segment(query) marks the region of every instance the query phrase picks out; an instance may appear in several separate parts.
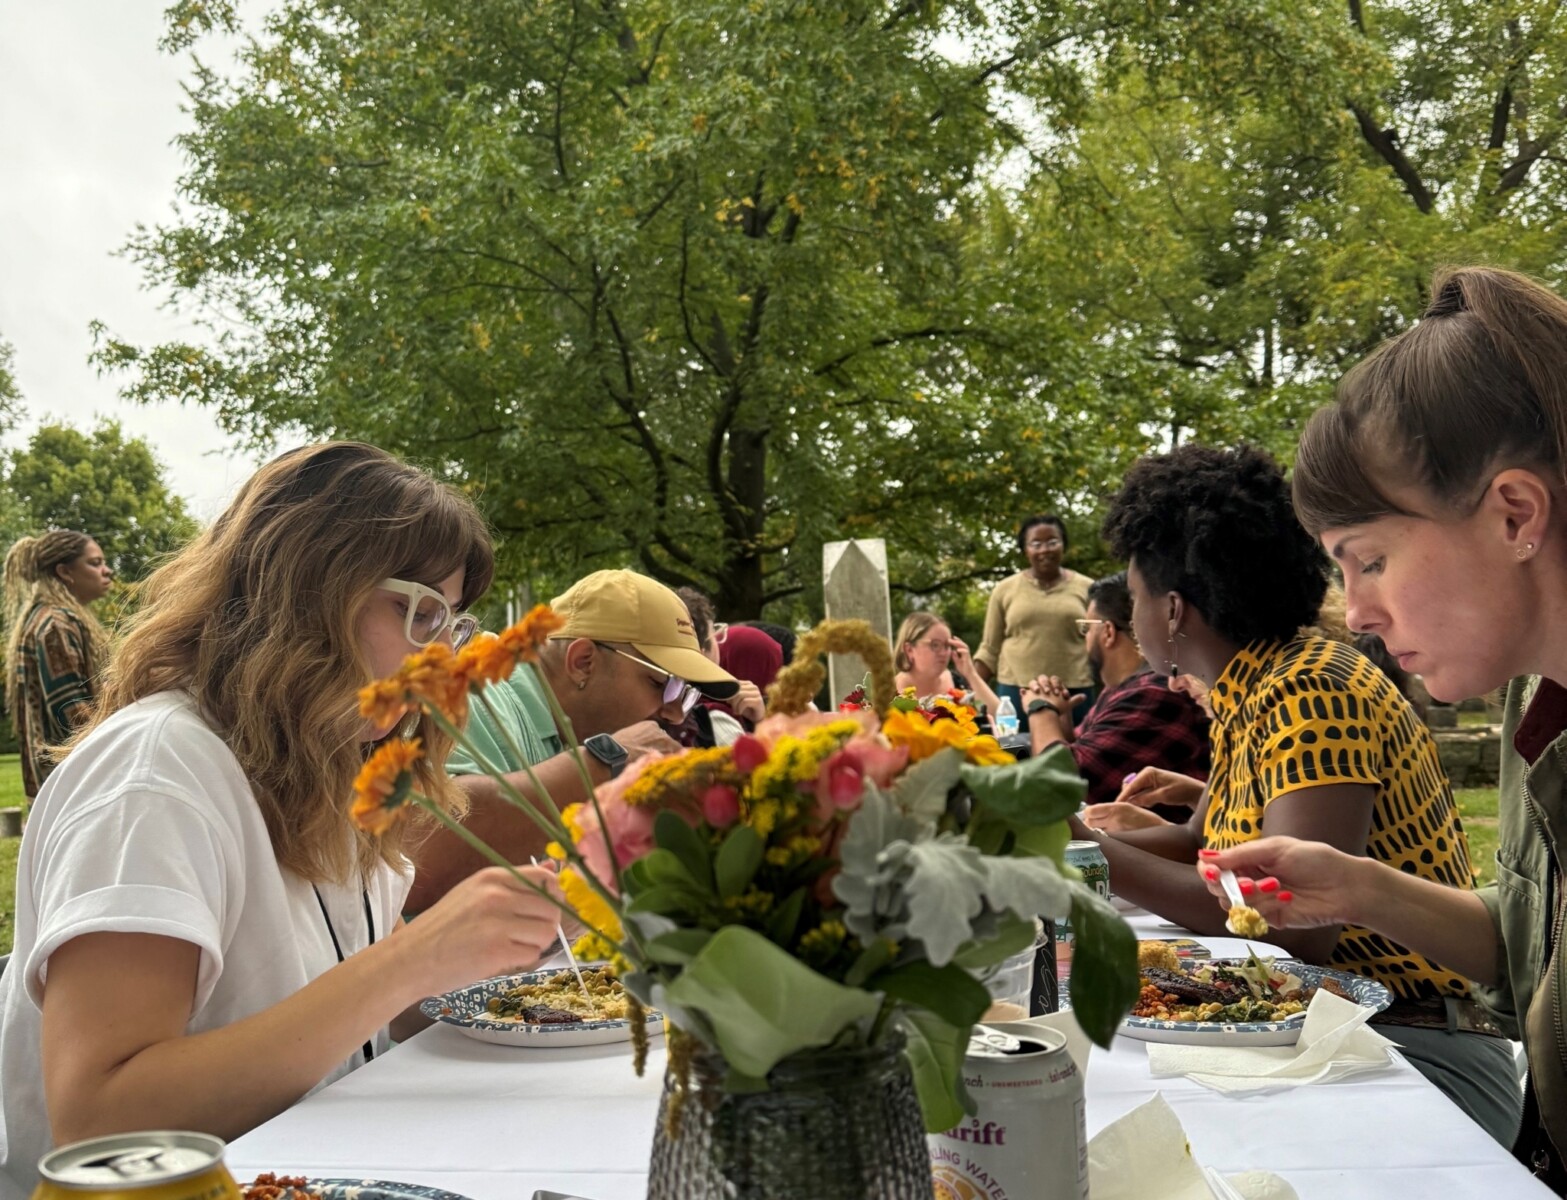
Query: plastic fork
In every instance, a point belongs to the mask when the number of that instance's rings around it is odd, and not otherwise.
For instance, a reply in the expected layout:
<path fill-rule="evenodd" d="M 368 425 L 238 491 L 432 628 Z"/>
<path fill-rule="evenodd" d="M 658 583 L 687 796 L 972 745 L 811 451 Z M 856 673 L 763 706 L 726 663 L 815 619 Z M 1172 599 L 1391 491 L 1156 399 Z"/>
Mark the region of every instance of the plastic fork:
<path fill-rule="evenodd" d="M 1239 907 L 1247 907 L 1235 875 L 1230 869 L 1220 869 L 1219 880 L 1232 908 Z M 1241 931 L 1235 928 L 1230 917 L 1226 918 L 1226 928 L 1232 933 L 1241 935 Z"/>

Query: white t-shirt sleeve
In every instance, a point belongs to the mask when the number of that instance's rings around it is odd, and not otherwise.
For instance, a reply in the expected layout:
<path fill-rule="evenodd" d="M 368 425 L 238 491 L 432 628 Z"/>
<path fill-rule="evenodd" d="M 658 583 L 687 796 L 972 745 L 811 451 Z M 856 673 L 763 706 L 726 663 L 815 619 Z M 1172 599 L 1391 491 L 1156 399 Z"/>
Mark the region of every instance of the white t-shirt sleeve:
<path fill-rule="evenodd" d="M 222 970 L 225 933 L 230 916 L 243 901 L 243 870 L 231 870 L 237 855 L 231 836 L 191 799 L 176 793 L 130 787 L 76 811 L 52 827 L 37 854 L 38 871 L 32 881 L 39 920 L 37 939 L 25 963 L 27 991 L 40 1007 L 48 959 L 61 946 L 84 934 L 105 932 L 155 934 L 192 943 L 201 950 L 193 1012 L 205 1005 Z"/>

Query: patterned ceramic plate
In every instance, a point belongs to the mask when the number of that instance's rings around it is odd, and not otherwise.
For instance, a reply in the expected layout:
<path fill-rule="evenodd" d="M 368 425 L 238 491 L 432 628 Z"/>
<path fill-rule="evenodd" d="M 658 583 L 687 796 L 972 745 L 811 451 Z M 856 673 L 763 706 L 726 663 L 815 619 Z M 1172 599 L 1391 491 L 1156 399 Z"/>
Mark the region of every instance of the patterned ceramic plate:
<path fill-rule="evenodd" d="M 1144 1041 L 1174 1044 L 1203 1045 L 1241 1044 L 1255 1046 L 1284 1046 L 1297 1044 L 1305 1016 L 1303 1012 L 1280 1021 L 1241 1023 L 1163 1021 L 1149 1018 L 1127 1017 L 1120 1030 L 1125 1036 Z M 1326 979 L 1332 978 L 1344 992 L 1362 1006 L 1380 1012 L 1391 1004 L 1391 994 L 1384 985 L 1365 977 L 1282 959 L 1274 965 L 1301 978 L 1306 987 L 1317 987 Z M 1221 959 L 1214 964 L 1229 966 L 1244 965 L 1245 960 Z"/>
<path fill-rule="evenodd" d="M 467 1200 L 458 1194 L 432 1187 L 369 1179 L 358 1180 L 333 1178 L 309 1180 L 308 1190 L 321 1194 L 324 1200 Z"/>
<path fill-rule="evenodd" d="M 624 1019 L 589 1021 L 555 1025 L 541 1025 L 518 1020 L 499 1019 L 490 1015 L 486 1006 L 491 999 L 521 985 L 545 982 L 570 971 L 546 970 L 494 978 L 442 996 L 427 999 L 420 1005 L 423 1015 L 454 1027 L 469 1037 L 491 1043 L 532 1048 L 555 1048 L 629 1042 L 631 1035 L 631 1023 Z M 650 1009 L 645 1016 L 649 1036 L 662 1035 L 663 1015 Z M 363 1200 L 380 1200 L 374 1196 Z"/>

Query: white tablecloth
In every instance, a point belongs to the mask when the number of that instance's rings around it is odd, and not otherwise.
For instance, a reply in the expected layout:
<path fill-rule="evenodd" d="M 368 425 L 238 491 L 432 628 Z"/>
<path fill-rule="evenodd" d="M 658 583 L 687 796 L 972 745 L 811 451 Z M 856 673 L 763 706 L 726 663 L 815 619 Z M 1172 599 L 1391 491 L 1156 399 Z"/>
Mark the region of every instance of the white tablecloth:
<path fill-rule="evenodd" d="M 230 1145 L 228 1163 L 241 1181 L 266 1170 L 319 1177 L 369 1177 L 442 1187 L 475 1200 L 528 1200 L 540 1187 L 599 1200 L 642 1198 L 664 1060 L 655 1048 L 645 1079 L 634 1078 L 627 1046 L 519 1051 L 472 1040 L 445 1026 L 424 1032 Z M 1087 1078 L 1089 1135 L 1161 1090 L 1182 1121 L 1198 1159 L 1229 1172 L 1265 1167 L 1287 1178 L 1304 1200 L 1349 1200 L 1418 1195 L 1494 1200 L 1515 1196 L 1549 1196 L 1510 1156 L 1407 1064 L 1334 1084 L 1241 1098 L 1222 1096 L 1183 1079 L 1152 1081 L 1143 1043 L 1119 1037 L 1110 1051 L 1094 1050 Z M 1133 922 L 1141 936 L 1173 936 L 1141 913 Z M 1220 955 L 1235 952 L 1233 939 L 1203 938 Z"/>

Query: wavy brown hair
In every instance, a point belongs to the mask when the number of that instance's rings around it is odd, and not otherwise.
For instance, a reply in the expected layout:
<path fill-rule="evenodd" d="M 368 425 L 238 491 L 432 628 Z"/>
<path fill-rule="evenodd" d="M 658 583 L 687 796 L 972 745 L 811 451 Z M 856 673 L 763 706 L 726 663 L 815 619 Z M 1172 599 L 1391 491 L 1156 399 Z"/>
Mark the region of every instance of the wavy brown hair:
<path fill-rule="evenodd" d="M 7 626 L 4 693 L 7 710 L 15 716 L 22 710 L 22 673 L 16 669 L 26 619 L 34 604 L 42 603 L 68 611 L 79 621 L 87 636 L 85 674 L 91 680 L 108 660 L 109 642 L 104 629 L 88 607 L 80 602 L 56 573 L 56 567 L 67 564 L 83 556 L 94 539 L 85 533 L 71 530 L 53 530 L 35 537 L 22 537 L 6 553 L 3 570 L 4 609 Z"/>
<path fill-rule="evenodd" d="M 403 844 L 396 830 L 378 840 L 355 832 L 348 817 L 353 781 L 367 754 L 356 693 L 371 677 L 355 630 L 376 585 L 389 576 L 436 586 L 459 568 L 465 571 L 460 607 L 467 608 L 489 587 L 494 553 L 484 520 L 467 497 L 377 448 L 341 441 L 290 451 L 259 469 L 210 528 L 151 576 L 105 681 L 94 725 L 139 699 L 171 689 L 190 693 L 206 721 L 233 751 L 254 793 L 280 865 L 313 882 L 345 881 L 368 872 L 379 859 L 400 864 Z M 415 771 L 418 790 L 457 811 L 461 800 L 442 769 L 451 742 L 424 716 L 416 731 L 428 754 Z"/>

